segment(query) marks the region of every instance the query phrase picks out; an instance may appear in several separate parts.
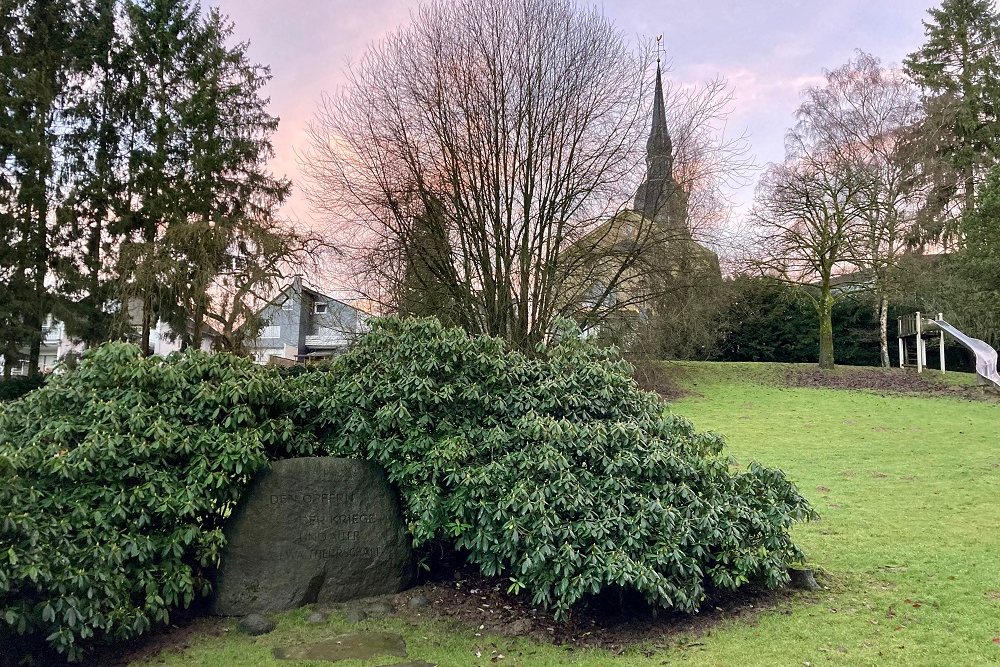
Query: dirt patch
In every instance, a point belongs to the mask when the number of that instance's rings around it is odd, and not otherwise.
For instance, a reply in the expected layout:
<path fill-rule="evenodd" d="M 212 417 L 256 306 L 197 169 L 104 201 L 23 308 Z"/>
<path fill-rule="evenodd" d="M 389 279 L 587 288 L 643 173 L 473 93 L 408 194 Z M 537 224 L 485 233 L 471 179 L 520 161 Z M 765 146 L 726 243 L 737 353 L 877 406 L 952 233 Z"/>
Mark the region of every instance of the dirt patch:
<path fill-rule="evenodd" d="M 659 650 L 707 633 L 720 623 L 735 620 L 752 623 L 763 613 L 776 612 L 789 613 L 792 596 L 815 595 L 787 589 L 773 590 L 750 587 L 738 591 L 713 592 L 703 604 L 701 612 L 693 615 L 653 610 L 640 599 L 610 596 L 578 605 L 567 620 L 556 622 L 550 613 L 533 608 L 525 597 L 508 594 L 503 584 L 476 574 L 467 573 L 452 581 L 430 582 L 395 597 L 394 606 L 416 622 L 421 618 L 442 618 L 452 620 L 475 631 L 508 636 L 528 636 L 538 641 L 574 646 L 597 647 L 620 653 L 638 645 L 650 650 Z M 408 602 L 417 595 L 426 597 L 430 604 L 415 611 Z"/>
<path fill-rule="evenodd" d="M 786 589 L 770 590 L 748 586 L 738 591 L 713 592 L 704 603 L 700 613 L 691 615 L 650 609 L 641 599 L 625 597 L 595 600 L 579 605 L 566 621 L 556 622 L 550 613 L 533 608 L 526 597 L 508 594 L 503 583 L 470 572 L 457 573 L 453 580 L 428 582 L 399 594 L 327 606 L 323 609 L 341 613 L 354 608 L 362 609 L 377 602 L 398 617 L 417 624 L 429 619 L 450 620 L 471 633 L 529 637 L 539 641 L 569 646 L 602 648 L 619 654 L 638 646 L 647 656 L 657 650 L 687 646 L 722 623 L 734 620 L 754 625 L 761 614 L 777 612 L 789 615 L 792 597 L 811 597 L 818 600 L 820 594 Z M 131 663 L 185 650 L 200 636 L 223 636 L 228 620 L 220 618 L 190 614 L 168 627 L 151 633 L 135 641 L 101 649 L 90 656 L 87 664 L 97 667 L 122 667 Z M 411 600 L 423 597 L 421 605 L 411 604 Z"/>
<path fill-rule="evenodd" d="M 96 649 L 93 654 L 88 655 L 86 664 L 96 667 L 122 667 L 141 660 L 148 660 L 159 655 L 181 652 L 189 648 L 195 639 L 203 636 L 218 637 L 223 635 L 227 620 L 207 615 L 205 609 L 198 612 L 174 612 L 171 624 L 165 628 L 154 630 L 132 641 Z"/>
<path fill-rule="evenodd" d="M 918 395 L 954 396 L 967 399 L 1000 402 L 1000 394 L 983 387 L 967 385 L 948 385 L 929 377 L 905 370 L 873 368 L 852 368 L 842 367 L 831 371 L 814 368 L 792 368 L 785 373 L 784 381 L 788 386 L 856 390 L 868 390 L 883 393 Z"/>
<path fill-rule="evenodd" d="M 673 401 L 686 396 L 694 395 L 695 393 L 680 386 L 678 379 L 683 375 L 683 370 L 676 366 L 668 368 L 663 362 L 652 360 L 632 360 L 634 368 L 633 377 L 640 388 L 647 391 L 655 392 L 668 401 Z"/>

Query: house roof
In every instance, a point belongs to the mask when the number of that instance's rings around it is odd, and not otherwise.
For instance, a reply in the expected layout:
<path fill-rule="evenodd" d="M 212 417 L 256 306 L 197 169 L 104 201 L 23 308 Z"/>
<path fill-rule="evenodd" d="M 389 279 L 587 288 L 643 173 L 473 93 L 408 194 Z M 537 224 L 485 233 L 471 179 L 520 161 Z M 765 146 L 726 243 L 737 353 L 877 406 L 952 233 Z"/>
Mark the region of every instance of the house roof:
<path fill-rule="evenodd" d="M 279 291 L 277 295 L 256 312 L 259 314 L 266 308 L 270 306 L 278 305 L 280 297 L 285 295 L 297 285 L 298 285 L 303 294 L 307 294 L 316 300 L 323 300 L 328 303 L 335 303 L 344 308 L 350 309 L 362 314 L 368 314 L 363 310 L 343 301 L 330 296 L 303 284 L 301 278 L 297 277 Z"/>

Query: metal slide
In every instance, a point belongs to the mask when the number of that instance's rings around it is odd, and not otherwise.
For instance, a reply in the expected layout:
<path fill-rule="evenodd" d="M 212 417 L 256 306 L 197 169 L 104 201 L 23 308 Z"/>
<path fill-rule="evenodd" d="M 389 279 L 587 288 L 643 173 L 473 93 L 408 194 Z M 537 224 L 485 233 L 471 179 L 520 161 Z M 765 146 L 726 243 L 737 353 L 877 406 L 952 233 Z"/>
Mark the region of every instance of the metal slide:
<path fill-rule="evenodd" d="M 936 327 L 952 336 L 955 340 L 975 354 L 976 362 L 976 371 L 979 376 L 1000 389 L 1000 374 L 997 367 L 998 357 L 997 351 L 984 341 L 968 336 L 944 320 L 930 320 Z"/>

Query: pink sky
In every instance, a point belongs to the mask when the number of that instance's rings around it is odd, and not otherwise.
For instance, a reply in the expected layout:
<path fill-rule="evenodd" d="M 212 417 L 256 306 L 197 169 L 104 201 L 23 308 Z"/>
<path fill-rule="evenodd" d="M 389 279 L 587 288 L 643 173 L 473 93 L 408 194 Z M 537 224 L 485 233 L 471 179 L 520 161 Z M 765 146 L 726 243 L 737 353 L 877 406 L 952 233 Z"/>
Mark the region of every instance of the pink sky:
<path fill-rule="evenodd" d="M 666 76 L 676 84 L 695 83 L 723 74 L 735 88 L 734 112 L 730 119 L 730 131 L 747 131 L 758 164 L 782 160 L 784 133 L 792 122 L 802 86 L 817 82 L 823 71 L 844 64 L 858 48 L 874 54 L 893 64 L 921 45 L 927 9 L 940 3 L 927 0 L 638 0 L 597 3 L 625 34 L 648 38 L 664 34 L 665 58 L 673 67 Z M 282 119 L 274 142 L 277 154 L 272 169 L 297 181 L 299 177 L 296 152 L 306 146 L 305 128 L 322 93 L 339 87 L 348 63 L 361 57 L 366 47 L 407 21 L 416 1 L 387 0 L 205 0 L 220 7 L 235 22 L 237 38 L 250 41 L 250 57 L 272 67 L 273 79 L 268 89 L 272 112 Z M 308 225 L 313 219 L 307 203 L 296 193 L 285 207 L 285 214 Z M 752 199 L 752 184 L 737 196 L 744 203 Z"/>

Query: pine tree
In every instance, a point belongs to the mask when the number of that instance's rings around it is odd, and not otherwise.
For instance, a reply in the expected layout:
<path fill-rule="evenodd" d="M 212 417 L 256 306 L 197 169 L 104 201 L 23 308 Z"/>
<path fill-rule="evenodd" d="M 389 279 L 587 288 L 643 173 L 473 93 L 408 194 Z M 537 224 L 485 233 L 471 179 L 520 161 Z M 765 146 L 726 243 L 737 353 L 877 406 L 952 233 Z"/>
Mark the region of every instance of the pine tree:
<path fill-rule="evenodd" d="M 975 313 L 975 317 L 967 319 L 989 322 L 984 331 L 976 331 L 980 336 L 997 340 L 997 324 L 1000 319 L 1000 167 L 993 167 L 981 189 L 975 209 L 966 213 L 962 220 L 963 246 L 954 258 L 952 265 L 957 269 L 957 273 L 965 280 L 968 289 L 964 289 L 959 301 L 963 311 Z"/>
<path fill-rule="evenodd" d="M 178 106 L 180 122 L 190 140 L 186 173 L 185 223 L 172 226 L 166 233 L 163 246 L 173 257 L 166 279 L 175 303 L 179 306 L 168 320 L 185 345 L 199 345 L 208 320 L 225 329 L 237 309 L 244 305 L 218 292 L 225 286 L 233 298 L 275 278 L 276 263 L 287 257 L 296 238 L 276 221 L 277 210 L 291 191 L 288 180 L 274 177 L 266 168 L 274 152 L 270 140 L 279 120 L 268 113 L 262 90 L 271 76 L 268 68 L 249 62 L 246 42 L 230 46 L 234 31 L 232 23 L 217 10 L 211 9 L 200 28 L 197 43 L 198 58 L 191 70 L 192 94 Z"/>
<path fill-rule="evenodd" d="M 960 195 L 960 207 L 967 212 L 974 207 L 977 183 L 1000 154 L 1000 44 L 1000 18 L 991 0 L 945 0 L 940 7 L 929 10 L 931 20 L 924 23 L 926 38 L 924 46 L 904 59 L 904 68 L 917 85 L 924 90 L 927 116 L 923 140 L 934 157 L 940 158 L 952 171 L 942 170 L 930 166 L 925 170 L 936 177 L 930 197 L 928 215 L 938 218 L 947 211 L 954 198 Z M 948 241 L 956 231 L 953 217 L 937 232 L 938 240 Z"/>
<path fill-rule="evenodd" d="M 77 249 L 68 263 L 67 288 L 73 291 L 74 300 L 66 309 L 67 332 L 90 346 L 114 336 L 113 319 L 108 308 L 116 295 L 113 260 L 124 234 L 122 213 L 125 208 L 125 190 L 128 176 L 126 140 L 131 128 L 125 88 L 131 57 L 125 25 L 125 10 L 122 0 L 95 0 L 81 26 L 81 49 L 84 60 L 81 67 L 86 83 L 78 88 L 79 101 L 70 111 L 69 120 L 73 129 L 68 155 L 73 171 L 72 189 L 62 211 L 62 217 L 77 241 Z"/>
<path fill-rule="evenodd" d="M 414 219 L 404 251 L 405 259 L 405 272 L 401 286 L 398 309 L 401 315 L 419 317 L 434 316 L 447 326 L 462 325 L 462 320 L 458 311 L 455 291 L 459 284 L 453 265 L 447 230 L 439 209 L 440 203 L 432 201 L 425 212 Z"/>
<path fill-rule="evenodd" d="M 4 185 L 3 202 L 3 235 L 9 247 L 2 269 L 10 276 L 4 298 L 10 323 L 6 330 L 21 338 L 17 345 L 11 336 L 5 344 L 11 354 L 14 347 L 28 347 L 28 374 L 38 373 L 43 322 L 48 314 L 59 310 L 66 298 L 60 292 L 66 255 L 74 240 L 60 224 L 59 211 L 66 197 L 66 185 L 72 177 L 67 155 L 69 127 L 66 114 L 75 102 L 73 83 L 79 78 L 81 17 L 89 10 L 84 3 L 67 0 L 20 0 L 3 4 L 4 39 L 0 53 L 0 93 L 3 97 L 4 124 L 0 139 Z"/>

